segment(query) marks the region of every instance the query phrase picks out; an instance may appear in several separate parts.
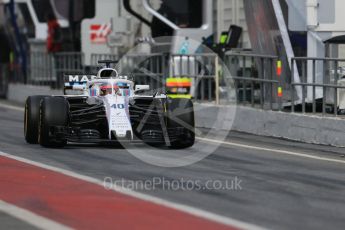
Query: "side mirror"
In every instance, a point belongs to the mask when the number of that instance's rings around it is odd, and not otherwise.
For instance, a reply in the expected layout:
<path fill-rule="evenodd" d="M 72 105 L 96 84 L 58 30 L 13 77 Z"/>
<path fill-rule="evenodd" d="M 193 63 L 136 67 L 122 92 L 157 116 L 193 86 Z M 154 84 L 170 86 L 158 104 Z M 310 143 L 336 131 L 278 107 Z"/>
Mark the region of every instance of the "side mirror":
<path fill-rule="evenodd" d="M 135 91 L 140 91 L 144 90 L 145 91 L 150 90 L 150 86 L 148 85 L 136 85 L 135 87 Z"/>

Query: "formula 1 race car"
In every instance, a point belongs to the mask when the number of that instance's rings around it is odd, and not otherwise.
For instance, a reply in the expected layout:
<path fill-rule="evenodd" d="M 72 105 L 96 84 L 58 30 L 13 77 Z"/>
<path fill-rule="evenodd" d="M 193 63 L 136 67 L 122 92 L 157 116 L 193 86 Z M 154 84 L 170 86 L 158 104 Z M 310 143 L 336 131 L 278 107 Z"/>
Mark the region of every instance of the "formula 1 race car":
<path fill-rule="evenodd" d="M 45 147 L 62 147 L 69 143 L 96 143 L 121 142 L 142 142 L 152 145 L 161 145 L 173 148 L 187 148 L 194 145 L 195 137 L 194 111 L 192 101 L 188 99 L 173 99 L 158 90 L 150 90 L 148 85 L 137 85 L 125 76 L 121 77 L 116 70 L 110 67 L 113 61 L 99 61 L 106 65 L 99 70 L 97 76 L 87 75 L 65 75 L 65 96 L 28 96 L 25 106 L 24 132 L 26 141 L 31 144 L 40 144 Z M 66 95 L 68 91 L 80 91 L 82 95 Z"/>

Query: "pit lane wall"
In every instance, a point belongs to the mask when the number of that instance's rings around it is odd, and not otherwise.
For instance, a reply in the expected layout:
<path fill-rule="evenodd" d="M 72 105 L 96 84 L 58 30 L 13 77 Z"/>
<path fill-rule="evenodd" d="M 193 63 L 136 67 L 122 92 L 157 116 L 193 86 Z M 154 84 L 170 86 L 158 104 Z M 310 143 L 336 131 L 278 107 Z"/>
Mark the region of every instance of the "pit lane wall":
<path fill-rule="evenodd" d="M 230 111 L 236 111 L 233 116 L 229 116 L 229 107 L 219 106 L 211 104 L 201 104 L 195 103 L 195 112 L 196 126 L 200 128 L 213 128 L 220 131 L 225 129 L 222 121 L 217 124 L 216 120 L 221 119 L 228 120 L 224 123 L 232 123 L 231 130 L 263 136 L 275 137 L 308 143 L 328 145 L 339 147 L 345 147 L 345 120 L 338 118 L 331 118 L 288 113 L 269 111 L 237 106 L 230 109 Z M 33 95 L 62 95 L 61 90 L 52 90 L 48 87 L 40 86 L 32 86 L 20 84 L 9 84 L 9 88 L 7 96 L 8 100 L 16 103 L 23 104 L 28 96 Z"/>
<path fill-rule="evenodd" d="M 307 143 L 327 145 L 339 147 L 345 147 L 345 120 L 338 118 L 330 118 L 280 112 L 269 111 L 237 106 L 235 115 L 231 130 L 252 134 L 256 135 L 281 138 Z M 230 109 L 220 106 L 201 104 L 195 104 L 196 126 L 200 128 L 213 128 L 220 131 L 225 129 L 222 121 L 217 125 L 216 119 L 229 119 L 224 123 L 231 122 L 231 118 L 228 118 L 227 114 Z"/>

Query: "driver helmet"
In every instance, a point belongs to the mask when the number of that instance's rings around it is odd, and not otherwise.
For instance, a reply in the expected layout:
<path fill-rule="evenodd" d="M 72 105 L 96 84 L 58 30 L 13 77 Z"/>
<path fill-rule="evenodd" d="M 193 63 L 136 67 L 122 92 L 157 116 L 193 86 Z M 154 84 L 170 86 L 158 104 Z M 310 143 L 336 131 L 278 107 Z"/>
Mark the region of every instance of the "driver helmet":
<path fill-rule="evenodd" d="M 119 90 L 119 88 L 116 84 L 114 85 L 109 84 L 105 84 L 100 86 L 100 96 L 105 96 L 111 94 L 113 94 L 113 90 L 114 90 L 114 94 L 118 94 Z"/>

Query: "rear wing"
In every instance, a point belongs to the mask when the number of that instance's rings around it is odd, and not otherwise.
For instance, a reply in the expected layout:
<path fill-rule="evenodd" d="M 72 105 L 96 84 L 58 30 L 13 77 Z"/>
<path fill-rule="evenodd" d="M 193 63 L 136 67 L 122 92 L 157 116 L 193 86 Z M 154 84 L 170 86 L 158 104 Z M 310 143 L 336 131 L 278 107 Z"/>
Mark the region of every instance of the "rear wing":
<path fill-rule="evenodd" d="M 78 95 L 83 94 L 86 89 L 87 82 L 88 82 L 98 77 L 95 75 L 81 75 L 71 74 L 67 74 L 65 75 L 64 76 L 64 95 Z"/>

